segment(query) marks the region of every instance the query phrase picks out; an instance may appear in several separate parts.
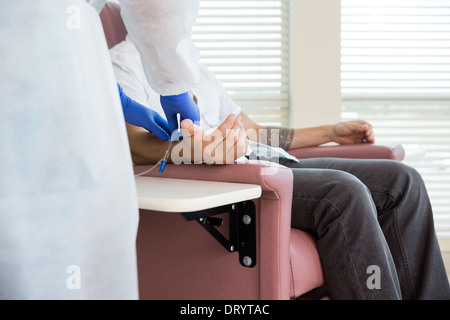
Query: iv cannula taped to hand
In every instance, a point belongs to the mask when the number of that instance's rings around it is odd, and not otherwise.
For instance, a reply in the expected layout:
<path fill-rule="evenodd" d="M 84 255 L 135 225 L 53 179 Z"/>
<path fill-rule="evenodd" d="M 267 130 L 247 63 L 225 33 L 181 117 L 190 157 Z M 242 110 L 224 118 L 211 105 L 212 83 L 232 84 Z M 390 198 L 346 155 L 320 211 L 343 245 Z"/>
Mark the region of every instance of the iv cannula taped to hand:
<path fill-rule="evenodd" d="M 163 172 L 166 165 L 173 141 L 177 141 L 182 140 L 181 130 L 180 125 L 180 114 L 177 114 L 178 128 L 172 135 L 170 140 L 169 145 L 165 153 L 164 157 L 160 160 L 154 166 L 147 170 L 143 172 L 134 175 L 137 176 L 135 177 L 144 175 L 149 172 L 156 168 L 160 164 L 160 168 L 159 172 L 161 173 Z"/>

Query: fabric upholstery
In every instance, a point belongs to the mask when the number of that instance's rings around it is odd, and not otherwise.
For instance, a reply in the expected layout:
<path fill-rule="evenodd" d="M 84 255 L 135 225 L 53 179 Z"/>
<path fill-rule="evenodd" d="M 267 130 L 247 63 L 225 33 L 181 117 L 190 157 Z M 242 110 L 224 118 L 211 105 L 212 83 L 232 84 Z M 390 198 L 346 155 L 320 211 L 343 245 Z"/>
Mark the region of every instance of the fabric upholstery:
<path fill-rule="evenodd" d="M 108 47 L 110 49 L 117 44 L 125 40 L 127 33 L 125 26 L 120 14 L 120 9 L 119 4 L 115 3 L 107 2 L 104 7 L 100 13 L 100 17 L 103 27 Z"/>
<path fill-rule="evenodd" d="M 310 158 L 333 157 L 345 158 L 364 159 L 388 159 L 400 161 L 404 160 L 405 155 L 405 151 L 402 145 L 396 144 L 392 145 L 370 144 L 356 144 L 352 145 L 336 145 L 328 146 L 308 147 L 289 150 L 289 153 L 299 158 Z"/>

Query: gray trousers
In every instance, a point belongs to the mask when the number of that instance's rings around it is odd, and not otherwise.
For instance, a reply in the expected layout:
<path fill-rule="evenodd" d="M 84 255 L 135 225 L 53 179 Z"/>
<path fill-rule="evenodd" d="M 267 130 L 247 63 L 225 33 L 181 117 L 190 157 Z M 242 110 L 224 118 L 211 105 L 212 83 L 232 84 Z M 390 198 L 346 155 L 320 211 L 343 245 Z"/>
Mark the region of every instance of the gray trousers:
<path fill-rule="evenodd" d="M 423 180 L 416 170 L 400 162 L 387 160 L 367 160 L 324 158 L 320 159 L 304 159 L 297 163 L 287 159 L 279 159 L 279 163 L 292 169 L 294 177 L 294 184 L 292 210 L 292 227 L 311 233 L 316 239 L 330 298 L 335 299 L 450 299 L 450 288 L 435 232 L 431 206 Z"/>

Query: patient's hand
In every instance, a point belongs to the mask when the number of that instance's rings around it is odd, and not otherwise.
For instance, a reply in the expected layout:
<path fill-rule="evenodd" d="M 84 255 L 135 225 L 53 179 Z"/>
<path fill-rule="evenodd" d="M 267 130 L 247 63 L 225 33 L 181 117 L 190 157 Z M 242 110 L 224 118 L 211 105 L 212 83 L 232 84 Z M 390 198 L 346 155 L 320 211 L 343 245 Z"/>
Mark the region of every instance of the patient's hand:
<path fill-rule="evenodd" d="M 369 143 L 375 143 L 374 134 L 371 124 L 365 121 L 361 120 L 354 120 L 356 121 L 340 122 L 333 126 L 332 135 L 332 140 L 340 144 L 346 144 Z"/>
<path fill-rule="evenodd" d="M 172 149 L 171 156 L 171 161 L 174 163 L 188 162 L 199 163 L 204 162 L 208 164 L 228 164 L 232 163 L 237 159 L 245 155 L 248 145 L 245 130 L 241 121 L 239 115 L 231 114 L 219 127 L 209 134 L 205 134 L 200 127 L 193 124 L 191 120 L 186 119 L 181 122 L 181 128 L 184 139 Z"/>

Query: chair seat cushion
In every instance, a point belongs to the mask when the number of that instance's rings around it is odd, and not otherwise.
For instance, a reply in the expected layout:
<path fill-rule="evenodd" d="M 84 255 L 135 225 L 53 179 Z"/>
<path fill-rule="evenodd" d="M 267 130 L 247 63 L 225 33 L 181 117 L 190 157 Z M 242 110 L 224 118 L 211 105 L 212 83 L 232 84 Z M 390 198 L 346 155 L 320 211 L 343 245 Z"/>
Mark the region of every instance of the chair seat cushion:
<path fill-rule="evenodd" d="M 297 298 L 313 289 L 323 286 L 325 283 L 323 275 L 321 263 L 317 248 L 316 240 L 309 234 L 303 231 L 296 229 L 291 229 L 290 250 L 291 278 L 291 297 Z"/>

